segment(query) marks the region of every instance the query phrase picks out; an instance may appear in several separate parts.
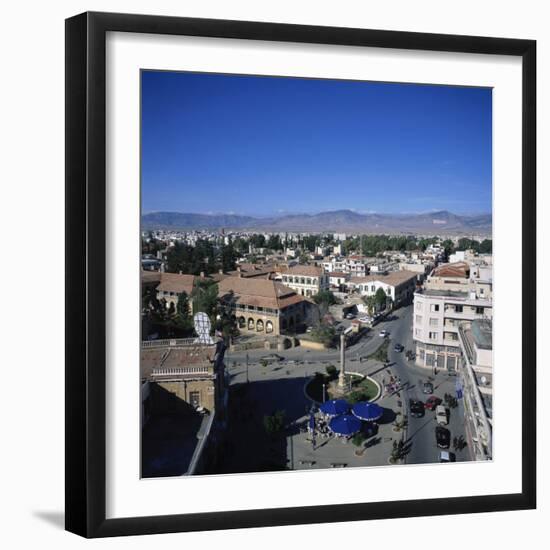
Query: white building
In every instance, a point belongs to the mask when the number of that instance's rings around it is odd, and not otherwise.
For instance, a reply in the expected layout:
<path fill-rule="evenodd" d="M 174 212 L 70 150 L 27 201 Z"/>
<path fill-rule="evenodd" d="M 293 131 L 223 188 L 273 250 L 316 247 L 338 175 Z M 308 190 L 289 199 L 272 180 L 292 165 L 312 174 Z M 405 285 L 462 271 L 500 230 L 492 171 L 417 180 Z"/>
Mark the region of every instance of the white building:
<path fill-rule="evenodd" d="M 349 285 L 357 291 L 363 296 L 374 296 L 380 287 L 392 300 L 395 305 L 400 305 L 413 297 L 416 286 L 417 274 L 412 272 L 404 271 L 396 271 L 385 274 L 372 274 L 365 277 L 357 277 L 350 280 Z"/>
<path fill-rule="evenodd" d="M 281 281 L 284 285 L 293 289 L 297 294 L 308 297 L 314 296 L 320 291 L 329 289 L 329 276 L 324 271 L 322 267 L 306 265 L 296 265 L 283 272 Z"/>
<path fill-rule="evenodd" d="M 488 460 L 492 458 L 492 424 L 493 374 L 492 327 L 492 320 L 475 320 L 471 322 L 462 322 L 459 326 L 459 341 L 462 354 L 460 366 L 460 379 L 463 391 L 466 426 L 473 444 L 473 452 L 476 460 Z"/>

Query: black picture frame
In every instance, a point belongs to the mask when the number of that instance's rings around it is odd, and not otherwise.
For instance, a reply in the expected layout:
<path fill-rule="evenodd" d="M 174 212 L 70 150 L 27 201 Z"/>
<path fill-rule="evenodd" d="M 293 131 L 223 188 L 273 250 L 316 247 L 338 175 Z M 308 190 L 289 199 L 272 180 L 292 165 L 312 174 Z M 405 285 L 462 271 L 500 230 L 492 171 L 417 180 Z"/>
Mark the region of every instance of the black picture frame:
<path fill-rule="evenodd" d="M 249 22 L 105 13 L 84 13 L 66 20 L 66 529 L 81 536 L 98 537 L 331 522 L 529 509 L 536 507 L 536 317 L 536 141 L 536 41 L 526 40 Z M 105 260 L 106 226 L 106 160 L 105 145 L 106 35 L 108 31 L 196 36 L 258 40 L 505 55 L 520 57 L 522 61 L 523 112 L 522 129 L 522 302 L 522 489 L 521 493 L 453 498 L 301 507 L 106 519 L 106 442 L 105 299 L 106 283 Z"/>

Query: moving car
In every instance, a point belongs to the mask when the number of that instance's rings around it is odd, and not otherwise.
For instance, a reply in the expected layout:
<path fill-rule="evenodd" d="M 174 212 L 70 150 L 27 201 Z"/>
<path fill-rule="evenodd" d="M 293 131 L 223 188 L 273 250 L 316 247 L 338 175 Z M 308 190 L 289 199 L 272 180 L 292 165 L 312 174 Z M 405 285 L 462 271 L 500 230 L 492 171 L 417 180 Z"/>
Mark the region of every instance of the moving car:
<path fill-rule="evenodd" d="M 442 405 L 438 405 L 436 408 L 436 415 L 435 415 L 437 423 L 443 425 L 447 425 L 448 423 L 448 416 L 447 409 Z"/>
<path fill-rule="evenodd" d="M 426 409 L 431 410 L 435 410 L 437 406 L 441 404 L 442 402 L 441 398 L 438 397 L 434 395 L 432 395 L 426 400 L 425 405 L 424 405 Z"/>
<path fill-rule="evenodd" d="M 418 418 L 424 416 L 425 412 L 424 405 L 421 401 L 411 399 L 409 403 L 409 408 L 411 416 Z"/>
<path fill-rule="evenodd" d="M 433 384 L 430 382 L 426 382 L 423 384 L 423 388 L 422 390 L 424 394 L 432 394 L 433 392 Z"/>
<path fill-rule="evenodd" d="M 388 331 L 385 329 L 384 329 L 380 331 L 379 336 L 383 338 L 386 338 L 384 337 L 389 336 L 389 331 Z"/>
<path fill-rule="evenodd" d="M 435 429 L 435 433 L 436 441 L 438 447 L 444 449 L 448 449 L 450 445 L 450 441 L 451 435 L 450 431 L 446 428 L 438 425 Z"/>
<path fill-rule="evenodd" d="M 456 457 L 454 453 L 446 451 L 440 451 L 440 457 L 439 462 L 441 463 L 454 462 L 456 461 Z"/>
<path fill-rule="evenodd" d="M 400 353 L 404 350 L 404 346 L 400 345 L 402 344 L 396 343 L 394 347 L 394 351 Z"/>

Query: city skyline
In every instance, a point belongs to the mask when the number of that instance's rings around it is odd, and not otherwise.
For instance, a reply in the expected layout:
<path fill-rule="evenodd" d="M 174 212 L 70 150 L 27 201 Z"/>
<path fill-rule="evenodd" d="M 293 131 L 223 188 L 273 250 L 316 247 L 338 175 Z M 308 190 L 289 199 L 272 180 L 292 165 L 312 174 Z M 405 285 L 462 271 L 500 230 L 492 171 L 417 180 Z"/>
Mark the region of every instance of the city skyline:
<path fill-rule="evenodd" d="M 360 213 L 426 213 L 443 209 L 460 215 L 492 212 L 492 102 L 490 89 L 268 77 L 144 71 L 142 77 L 142 213 L 164 211 L 248 215 L 264 217 L 351 209 Z"/>

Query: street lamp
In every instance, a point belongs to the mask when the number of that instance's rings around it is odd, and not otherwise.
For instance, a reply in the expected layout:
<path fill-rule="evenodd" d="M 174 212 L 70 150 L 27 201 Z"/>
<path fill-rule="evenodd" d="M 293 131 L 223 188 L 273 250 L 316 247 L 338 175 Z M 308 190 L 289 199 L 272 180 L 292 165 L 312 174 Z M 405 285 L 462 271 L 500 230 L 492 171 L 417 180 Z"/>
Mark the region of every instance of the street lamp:
<path fill-rule="evenodd" d="M 326 400 L 326 384 L 324 383 L 322 384 L 323 390 L 323 404 Z"/>

